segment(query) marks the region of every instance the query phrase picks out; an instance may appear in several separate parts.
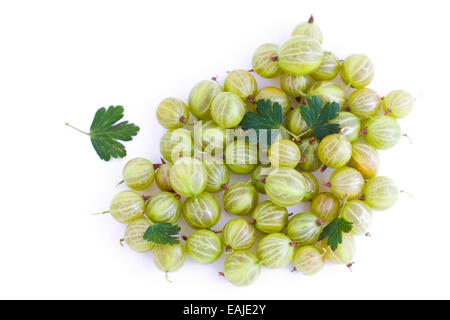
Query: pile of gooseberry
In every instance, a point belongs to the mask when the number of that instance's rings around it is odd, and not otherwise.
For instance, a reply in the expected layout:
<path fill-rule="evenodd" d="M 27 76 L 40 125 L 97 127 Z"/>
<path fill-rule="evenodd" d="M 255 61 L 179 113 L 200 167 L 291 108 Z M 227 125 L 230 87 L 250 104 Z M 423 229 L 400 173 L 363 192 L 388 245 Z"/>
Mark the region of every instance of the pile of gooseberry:
<path fill-rule="evenodd" d="M 113 198 L 109 211 L 114 219 L 127 225 L 123 239 L 130 249 L 139 252 L 153 251 L 154 264 L 164 272 L 174 272 L 183 266 L 186 256 L 199 264 L 211 264 L 225 254 L 226 258 L 220 273 L 231 283 L 238 286 L 250 285 L 259 277 L 261 268 L 283 268 L 291 264 L 302 274 L 313 275 L 322 269 L 326 261 L 351 266 L 355 251 L 355 237 L 368 233 L 372 218 L 372 210 L 383 210 L 393 207 L 400 193 L 393 180 L 378 174 L 380 163 L 378 150 L 390 149 L 400 141 L 402 132 L 397 120 L 411 113 L 415 99 L 406 91 L 394 90 L 382 97 L 374 90 L 367 87 L 374 77 L 374 67 L 369 57 L 363 54 L 353 54 L 340 61 L 333 53 L 322 49 L 322 34 L 312 17 L 309 21 L 299 24 L 294 30 L 291 37 L 280 46 L 268 42 L 255 49 L 252 60 L 252 70 L 236 70 L 228 73 L 222 86 L 215 78 L 198 82 L 190 92 L 187 104 L 178 98 L 168 98 L 161 101 L 156 111 L 157 120 L 167 131 L 160 140 L 160 150 L 163 164 L 154 165 L 149 159 L 137 158 L 128 161 L 123 169 L 123 181 L 131 190 L 122 191 Z M 237 129 L 247 112 L 257 113 L 256 105 L 261 99 L 279 103 L 282 109 L 286 131 L 280 131 L 275 140 L 266 150 L 269 163 L 263 163 L 258 153 L 258 144 L 228 136 L 226 129 Z M 324 102 L 337 102 L 341 108 L 338 116 L 329 122 L 339 124 L 341 131 L 329 135 L 320 140 L 312 135 L 298 106 L 314 95 Z M 144 234 L 149 227 L 158 223 L 175 225 L 181 218 L 195 231 L 188 235 L 184 229 L 177 244 L 163 244 L 144 240 Z M 325 239 L 319 241 L 322 230 L 338 217 L 352 223 L 351 231 L 342 235 L 342 241 L 336 249 L 332 250 Z M 333 171 L 326 185 L 328 192 L 319 192 L 317 173 L 326 169 Z M 264 78 L 279 79 L 279 87 L 258 88 L 254 73 Z M 310 211 L 290 213 L 287 207 L 295 206 L 301 202 L 310 202 Z M 143 196 L 139 191 L 147 190 L 155 181 L 161 192 Z M 228 220 L 221 230 L 216 229 L 222 214 L 221 199 Z M 193 135 L 193 122 L 202 120 L 201 134 Z M 292 138 L 289 134 L 302 135 L 301 139 Z M 230 184 L 230 178 L 241 180 Z M 210 157 L 198 157 L 198 155 L 214 155 Z"/>

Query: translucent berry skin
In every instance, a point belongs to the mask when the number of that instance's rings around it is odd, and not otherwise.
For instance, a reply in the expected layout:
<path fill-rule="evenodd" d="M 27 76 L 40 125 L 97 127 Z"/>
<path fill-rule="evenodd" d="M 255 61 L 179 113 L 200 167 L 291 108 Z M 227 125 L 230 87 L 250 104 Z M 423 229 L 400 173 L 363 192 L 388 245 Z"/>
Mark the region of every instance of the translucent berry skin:
<path fill-rule="evenodd" d="M 211 105 L 211 115 L 213 119 L 217 124 L 223 128 L 232 128 L 238 125 L 242 120 L 246 111 L 245 104 L 236 94 L 229 92 L 224 92 L 218 94 L 214 99 Z"/>
<path fill-rule="evenodd" d="M 328 167 L 333 168 L 339 168 L 345 166 L 350 159 L 352 152 L 352 148 L 351 144 L 343 135 L 337 134 L 327 135 L 319 144 L 318 149 L 318 154 L 320 161 Z"/>
<path fill-rule="evenodd" d="M 302 201 L 306 193 L 306 183 L 304 177 L 299 172 L 294 169 L 288 168 L 278 168 L 270 173 L 266 179 L 265 190 L 267 195 L 272 202 L 282 207 L 286 207 L 294 205 Z"/>
<path fill-rule="evenodd" d="M 268 43 L 260 46 L 256 49 L 253 55 L 252 60 L 252 65 L 253 69 L 256 73 L 262 77 L 267 78 L 273 78 L 277 77 L 281 75 L 282 71 L 275 59 L 279 50 L 279 46 L 275 44 Z"/>
<path fill-rule="evenodd" d="M 207 184 L 205 191 L 208 192 L 217 193 L 223 191 L 227 186 L 229 182 L 230 178 L 230 173 L 228 167 L 214 158 L 204 159 L 203 163 L 208 175 Z"/>
<path fill-rule="evenodd" d="M 178 221 L 181 214 L 181 205 L 180 201 L 176 198 L 174 194 L 170 192 L 160 192 L 151 196 L 146 205 L 146 212 L 148 217 L 151 221 L 155 222 L 164 223 L 168 223 L 172 224 Z"/>
<path fill-rule="evenodd" d="M 326 250 L 325 258 L 330 262 L 336 264 L 343 264 L 347 265 L 352 263 L 354 255 L 356 250 L 355 241 L 353 236 L 347 233 L 343 233 L 342 239 L 343 238 L 342 242 L 334 252 L 326 243 L 328 239 L 324 239 L 321 244 L 322 248 Z"/>
<path fill-rule="evenodd" d="M 177 129 L 168 131 L 162 136 L 160 143 L 160 152 L 164 159 L 173 163 L 181 156 L 185 156 L 188 157 L 192 155 L 194 146 L 193 140 L 190 132 L 182 127 Z"/>
<path fill-rule="evenodd" d="M 359 134 L 361 130 L 361 122 L 359 118 L 350 112 L 339 112 L 339 116 L 328 122 L 331 123 L 335 123 L 339 124 L 343 135 L 350 142 L 354 142 L 359 138 Z"/>
<path fill-rule="evenodd" d="M 322 33 L 319 27 L 313 22 L 304 22 L 299 24 L 293 29 L 292 36 L 304 36 L 309 37 L 316 40 L 322 45 L 323 39 Z"/>
<path fill-rule="evenodd" d="M 318 140 L 314 139 L 309 139 L 302 141 L 299 146 L 303 160 L 298 164 L 296 168 L 303 172 L 312 172 L 317 170 L 323 165 L 319 158 L 318 151 L 319 144 Z"/>
<path fill-rule="evenodd" d="M 125 232 L 124 239 L 128 247 L 134 251 L 139 252 L 147 252 L 153 249 L 153 247 L 156 245 L 153 243 L 143 239 L 143 237 L 148 228 L 152 223 L 146 219 L 142 218 L 133 221 L 128 224 Z"/>
<path fill-rule="evenodd" d="M 320 250 L 313 246 L 304 246 L 299 248 L 298 248 L 294 255 L 293 263 L 297 271 L 305 275 L 313 275 L 317 273 L 323 269 L 325 262 L 325 256 Z"/>
<path fill-rule="evenodd" d="M 234 250 L 243 250 L 248 249 L 252 247 L 256 240 L 256 231 L 254 227 L 251 223 L 244 219 L 240 218 L 236 218 L 228 221 L 225 225 L 222 231 L 222 241 L 224 245 L 227 249 L 227 251 Z"/>
<path fill-rule="evenodd" d="M 227 141 L 227 137 L 226 130 L 218 125 L 212 120 L 209 120 L 202 122 L 201 131 L 198 131 L 197 134 L 194 134 L 195 144 L 196 148 L 203 151 L 208 154 L 223 154 Z"/>
<path fill-rule="evenodd" d="M 303 133 L 308 130 L 308 126 L 303 118 L 301 114 L 300 108 L 295 108 L 288 112 L 286 120 L 286 125 L 289 131 L 296 135 L 299 135 Z"/>
<path fill-rule="evenodd" d="M 390 92 L 384 97 L 383 102 L 383 108 L 385 112 L 396 118 L 402 118 L 407 116 L 412 110 L 414 106 L 415 99 L 407 92 L 403 90 L 395 90 Z"/>
<path fill-rule="evenodd" d="M 166 98 L 158 105 L 156 113 L 158 122 L 165 128 L 170 129 L 182 128 L 184 124 L 188 122 L 189 118 L 189 110 L 186 104 L 182 100 L 175 98 Z"/>
<path fill-rule="evenodd" d="M 319 236 L 323 229 L 322 222 L 315 214 L 308 212 L 303 212 L 295 215 L 289 220 L 286 231 L 288 237 L 302 246 L 307 245 L 311 245 L 317 243 Z"/>
<path fill-rule="evenodd" d="M 253 209 L 255 208 L 258 203 L 258 192 L 254 186 L 247 182 L 236 182 L 231 185 L 225 190 L 223 198 L 223 202 L 225 210 L 230 213 L 236 215 L 242 216 L 250 214 Z"/>
<path fill-rule="evenodd" d="M 143 211 L 144 213 L 145 203 L 141 195 L 133 191 L 127 190 L 119 193 L 112 199 L 110 206 L 110 212 L 112 217 L 116 220 L 121 223 L 129 223 L 137 219 L 141 218 Z"/>
<path fill-rule="evenodd" d="M 398 198 L 399 191 L 396 185 L 393 180 L 387 177 L 383 176 L 377 176 L 370 179 L 366 184 L 363 190 L 364 200 L 372 209 L 377 210 L 385 210 L 390 208 L 394 205 Z"/>
<path fill-rule="evenodd" d="M 183 265 L 186 257 L 184 245 L 180 243 L 176 245 L 156 245 L 153 250 L 153 259 L 155 264 L 161 271 L 166 272 L 174 272 L 181 268 Z"/>
<path fill-rule="evenodd" d="M 360 118 L 368 118 L 372 117 L 376 115 L 380 109 L 381 103 L 381 99 L 375 91 L 368 88 L 356 89 L 349 97 L 348 100 L 348 107 L 350 108 L 350 112 Z"/>
<path fill-rule="evenodd" d="M 227 145 L 225 154 L 226 163 L 229 169 L 235 173 L 240 174 L 247 174 L 254 170 L 258 163 L 258 153 L 256 145 L 250 145 L 249 143 L 242 140 L 237 140 Z"/>
<path fill-rule="evenodd" d="M 344 200 L 346 197 L 350 200 L 358 197 L 361 193 L 364 186 L 364 179 L 360 172 L 353 168 L 347 167 L 343 167 L 335 170 L 331 175 L 329 181 L 331 185 L 330 191 L 338 198 Z"/>
<path fill-rule="evenodd" d="M 228 74 L 225 80 L 224 85 L 224 89 L 225 91 L 233 93 L 240 98 L 246 101 L 252 101 L 257 91 L 257 84 L 255 78 L 251 74 L 251 73 L 245 70 L 234 70 Z"/>
<path fill-rule="evenodd" d="M 283 73 L 280 78 L 280 84 L 281 88 L 284 92 L 290 96 L 295 98 L 302 97 L 306 96 L 309 88 L 313 82 L 310 76 L 306 75 L 297 75 L 289 73 Z"/>
<path fill-rule="evenodd" d="M 170 172 L 170 182 L 172 187 L 179 195 L 189 197 L 193 197 L 198 195 L 204 191 L 207 185 L 207 181 L 208 177 L 206 169 L 203 165 L 199 160 L 187 157 L 183 157 L 175 162 Z"/>
<path fill-rule="evenodd" d="M 184 202 L 182 206 L 182 210 L 183 216 L 185 220 L 192 228 L 196 229 L 203 228 L 207 229 L 212 227 L 217 224 L 220 218 L 221 214 L 221 209 L 219 204 L 215 197 L 211 193 L 203 192 L 195 198 L 187 198 Z"/>
<path fill-rule="evenodd" d="M 354 142 L 352 145 L 352 155 L 351 159 L 347 165 L 358 170 L 362 174 L 365 179 L 371 178 L 377 175 L 380 164 L 380 161 L 378 151 L 373 147 L 367 144 L 359 142 Z"/>
<path fill-rule="evenodd" d="M 283 71 L 298 75 L 304 75 L 310 73 L 320 66 L 323 58 L 323 51 L 320 42 L 309 37 L 303 36 L 294 36 L 288 40 L 282 45 L 278 54 L 278 63 Z"/>
<path fill-rule="evenodd" d="M 309 201 L 313 199 L 317 194 L 319 189 L 319 185 L 317 180 L 315 176 L 312 174 L 308 172 L 303 172 L 301 173 L 305 180 L 306 192 L 305 197 L 304 195 L 303 201 Z"/>
<path fill-rule="evenodd" d="M 194 232 L 190 235 L 186 241 L 186 252 L 191 259 L 199 263 L 205 264 L 209 264 L 214 262 L 219 259 L 222 253 L 223 249 L 222 243 L 219 237 L 213 232 L 205 229 L 201 229 Z"/>
<path fill-rule="evenodd" d="M 261 262 L 263 266 L 274 269 L 277 268 L 282 268 L 288 265 L 292 261 L 295 250 L 295 245 L 292 244 L 292 240 L 287 236 L 281 233 L 274 233 L 266 235 L 262 238 L 258 244 L 257 249 L 257 257 Z"/>
<path fill-rule="evenodd" d="M 277 168 L 282 167 L 294 168 L 299 162 L 301 157 L 300 149 L 298 148 L 297 144 L 289 140 L 277 140 L 270 146 L 269 153 L 269 158 L 272 165 Z"/>
<path fill-rule="evenodd" d="M 275 204 L 269 200 L 266 200 L 257 205 L 252 214 L 252 219 L 256 228 L 261 231 L 267 233 L 272 233 L 281 232 L 288 223 L 288 212 L 286 208 L 279 206 Z"/>
<path fill-rule="evenodd" d="M 269 165 L 271 164 L 267 165 L 260 165 L 255 168 L 252 173 L 251 180 L 252 184 L 256 189 L 259 193 L 266 194 L 265 189 L 265 180 L 270 173 L 270 172 L 275 169 Z"/>
<path fill-rule="evenodd" d="M 173 191 L 173 190 L 170 184 L 170 172 L 172 165 L 169 163 L 165 163 L 156 171 L 155 180 L 156 183 L 158 187 L 161 191 Z"/>
<path fill-rule="evenodd" d="M 348 202 L 347 202 L 343 209 L 342 213 L 342 217 L 349 222 L 353 223 L 352 229 L 349 234 L 356 235 L 361 235 L 365 234 L 368 230 L 371 224 L 372 220 L 372 211 L 370 207 L 364 202 L 359 200 L 353 200 Z"/>
<path fill-rule="evenodd" d="M 377 115 L 369 120 L 366 125 L 367 131 L 365 137 L 368 143 L 372 146 L 377 149 L 385 150 L 394 147 L 399 141 L 401 137 L 402 133 L 401 129 L 397 121 L 393 117 L 384 115 Z"/>
<path fill-rule="evenodd" d="M 340 73 L 342 81 L 346 84 L 354 88 L 363 88 L 369 84 L 372 80 L 374 76 L 374 69 L 373 64 L 369 57 L 363 54 L 355 54 L 346 58 L 343 62 L 340 69 Z"/>
<path fill-rule="evenodd" d="M 142 158 L 134 158 L 126 163 L 122 171 L 123 175 L 123 179 L 126 185 L 132 189 L 137 191 L 146 189 L 152 185 L 154 181 L 155 176 L 155 172 L 154 167 L 152 162 L 146 159 Z"/>
<path fill-rule="evenodd" d="M 274 87 L 265 87 L 258 91 L 255 98 L 255 101 L 258 101 L 262 99 L 265 100 L 271 100 L 273 104 L 274 103 L 277 102 L 281 105 L 283 112 L 284 115 L 291 110 L 291 106 L 290 102 L 289 97 L 285 92 L 278 88 Z"/>
<path fill-rule="evenodd" d="M 213 100 L 219 93 L 223 92 L 223 88 L 215 81 L 211 80 L 205 80 L 196 84 L 191 91 L 189 97 L 189 101 L 188 103 L 190 112 L 196 117 L 201 120 L 206 120 L 211 119 L 210 108 Z"/>
<path fill-rule="evenodd" d="M 313 213 L 326 224 L 332 222 L 338 215 L 340 205 L 338 200 L 333 194 L 328 192 L 320 193 L 312 200 L 311 207 L 311 212 Z"/>
<path fill-rule="evenodd" d="M 227 280 L 234 285 L 239 286 L 247 286 L 253 283 L 258 279 L 260 272 L 260 263 L 257 257 L 252 253 L 246 250 L 242 250 L 233 252 L 225 261 L 224 266 L 224 275 Z"/>
<path fill-rule="evenodd" d="M 340 68 L 340 63 L 338 59 L 335 55 L 330 52 L 325 52 L 324 55 L 323 60 L 320 66 L 311 73 L 310 75 L 313 79 L 317 81 L 332 80 L 336 77 L 339 72 Z"/>
<path fill-rule="evenodd" d="M 338 83 L 330 81 L 320 81 L 315 83 L 309 88 L 308 93 L 308 97 L 317 96 L 325 103 L 330 102 L 335 102 L 342 106 L 343 106 L 346 100 L 346 96 L 344 90 Z"/>

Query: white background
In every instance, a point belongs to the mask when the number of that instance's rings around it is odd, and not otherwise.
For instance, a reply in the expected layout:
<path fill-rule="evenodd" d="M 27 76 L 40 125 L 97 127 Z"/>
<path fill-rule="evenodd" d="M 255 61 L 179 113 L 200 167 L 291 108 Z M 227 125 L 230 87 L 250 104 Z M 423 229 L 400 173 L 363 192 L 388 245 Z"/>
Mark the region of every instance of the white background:
<path fill-rule="evenodd" d="M 0 298 L 127 298 L 160 299 L 232 298 L 263 299 L 367 298 L 449 298 L 449 177 L 448 173 L 449 63 L 448 31 L 450 26 L 444 1 L 107 1 L 2 1 L 0 5 L 0 121 L 1 141 Z M 324 48 L 332 51 L 342 58 L 353 53 L 367 53 L 375 63 L 376 75 L 370 86 L 384 96 L 391 89 L 403 88 L 419 98 L 412 114 L 400 123 L 413 142 L 403 139 L 395 148 L 381 153 L 382 163 L 381 174 L 394 178 L 400 187 L 410 192 L 413 198 L 403 194 L 394 209 L 375 213 L 371 238 L 359 237 L 353 273 L 344 266 L 328 265 L 321 273 L 313 277 L 305 277 L 286 268 L 279 270 L 262 269 L 260 278 L 254 285 L 244 288 L 234 287 L 217 274 L 222 268 L 223 259 L 211 265 L 198 265 L 187 259 L 183 269 L 170 275 L 171 284 L 153 264 L 151 253 L 139 254 L 118 245 L 125 228 L 108 216 L 90 216 L 92 212 L 107 210 L 111 197 L 121 189 L 114 186 L 121 180 L 121 168 L 128 159 L 139 156 L 158 162 L 159 156 L 159 140 L 164 131 L 156 121 L 155 110 L 160 100 L 171 95 L 186 100 L 191 88 L 196 82 L 217 75 L 222 82 L 227 71 L 239 68 L 251 68 L 251 55 L 257 46 L 266 42 L 283 43 L 296 24 L 307 19 L 312 12 L 324 35 Z M 140 134 L 126 145 L 128 158 L 106 162 L 98 159 L 87 137 L 65 126 L 66 120 L 87 131 L 97 108 L 112 105 L 125 105 L 125 118 L 141 126 Z M 221 225 L 229 216 L 224 212 Z M 291 211 L 301 211 L 300 205 Z"/>

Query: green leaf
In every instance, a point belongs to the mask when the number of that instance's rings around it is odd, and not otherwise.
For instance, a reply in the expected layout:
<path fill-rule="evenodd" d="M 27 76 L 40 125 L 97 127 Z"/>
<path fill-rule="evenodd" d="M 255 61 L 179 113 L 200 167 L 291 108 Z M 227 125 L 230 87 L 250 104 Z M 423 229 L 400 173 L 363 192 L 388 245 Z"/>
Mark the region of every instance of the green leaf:
<path fill-rule="evenodd" d="M 240 125 L 245 130 L 254 129 L 258 134 L 258 138 L 261 139 L 262 137 L 262 130 L 266 130 L 267 136 L 267 142 L 269 146 L 271 143 L 271 134 L 273 129 L 278 130 L 282 127 L 283 117 L 283 113 L 281 105 L 277 102 L 274 103 L 270 100 L 261 99 L 257 101 L 257 114 L 252 112 L 246 113 Z"/>
<path fill-rule="evenodd" d="M 352 229 L 353 223 L 348 221 L 343 218 L 338 217 L 325 227 L 319 237 L 319 241 L 327 238 L 327 245 L 330 246 L 333 251 L 337 249 L 342 242 L 342 233 L 349 233 Z"/>
<path fill-rule="evenodd" d="M 123 106 L 110 106 L 108 109 L 104 108 L 100 108 L 96 113 L 90 129 L 90 135 L 92 144 L 97 153 L 102 160 L 109 161 L 111 157 L 116 158 L 123 158 L 127 154 L 124 146 L 116 140 L 128 141 L 132 140 L 132 137 L 138 135 L 139 127 L 127 121 L 125 121 L 118 123 L 117 122 L 122 119 L 124 110 Z"/>
<path fill-rule="evenodd" d="M 150 241 L 157 244 L 165 244 L 174 245 L 180 243 L 179 239 L 178 234 L 181 229 L 178 225 L 172 225 L 168 223 L 157 223 L 150 226 L 146 231 L 143 237 L 144 240 Z"/>
<path fill-rule="evenodd" d="M 307 106 L 303 105 L 300 106 L 301 113 L 303 118 L 312 131 L 315 137 L 319 139 L 322 139 L 328 135 L 339 132 L 341 128 L 340 128 L 339 124 L 329 124 L 328 122 L 333 119 L 337 117 L 339 113 L 340 107 L 336 102 L 329 102 L 325 104 L 322 109 L 323 101 L 317 96 L 313 96 L 307 99 Z"/>

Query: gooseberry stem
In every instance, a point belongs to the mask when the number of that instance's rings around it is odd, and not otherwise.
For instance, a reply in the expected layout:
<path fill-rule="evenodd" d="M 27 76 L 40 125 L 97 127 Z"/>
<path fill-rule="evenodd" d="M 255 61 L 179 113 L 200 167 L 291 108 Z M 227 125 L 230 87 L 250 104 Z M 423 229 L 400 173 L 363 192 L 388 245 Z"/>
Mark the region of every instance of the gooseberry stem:
<path fill-rule="evenodd" d="M 123 181 L 125 180 L 121 180 L 118 184 L 117 182 L 116 188 L 117 187 L 125 182 Z"/>
<path fill-rule="evenodd" d="M 65 125 L 70 127 L 80 132 L 89 136 L 90 136 L 90 134 L 77 128 L 73 126 L 68 123 L 65 123 Z"/>
<path fill-rule="evenodd" d="M 119 240 L 120 246 L 124 247 L 122 246 L 124 246 L 123 243 L 125 240 L 126 239 L 122 238 Z"/>
<path fill-rule="evenodd" d="M 411 145 L 412 143 L 412 139 L 406 134 L 402 134 L 402 136 L 408 138 L 408 139 Z"/>
<path fill-rule="evenodd" d="M 346 204 L 349 196 L 347 193 L 344 199 L 343 205 L 341 207 L 340 212 L 338 217 L 341 217 Z"/>
<path fill-rule="evenodd" d="M 106 211 L 105 211 L 97 213 L 91 214 L 94 215 L 101 215 L 106 214 L 111 212 L 108 210 Z"/>

